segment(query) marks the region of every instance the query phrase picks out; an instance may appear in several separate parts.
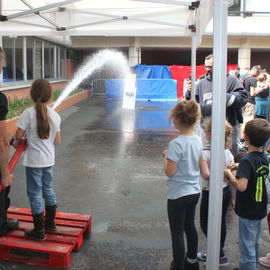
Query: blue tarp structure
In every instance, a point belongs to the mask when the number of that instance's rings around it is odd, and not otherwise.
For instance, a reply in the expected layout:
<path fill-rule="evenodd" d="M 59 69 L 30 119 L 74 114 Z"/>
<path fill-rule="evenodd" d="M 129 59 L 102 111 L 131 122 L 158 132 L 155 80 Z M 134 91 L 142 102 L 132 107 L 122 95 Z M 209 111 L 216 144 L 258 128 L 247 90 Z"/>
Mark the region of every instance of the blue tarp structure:
<path fill-rule="evenodd" d="M 123 94 L 124 86 L 124 80 L 122 79 L 107 79 L 106 78 L 105 83 L 106 96 L 110 98 L 122 98 Z"/>
<path fill-rule="evenodd" d="M 136 82 L 137 93 L 136 94 L 136 99 L 140 99 L 145 100 L 143 99 L 160 100 L 160 99 L 167 100 L 176 100 L 177 98 L 177 82 L 176 80 L 168 79 L 137 79 Z"/>
<path fill-rule="evenodd" d="M 132 68 L 136 74 L 136 88 L 137 90 L 136 99 L 145 100 L 177 100 L 177 81 L 172 79 L 169 67 L 168 66 L 148 65 L 137 65 Z M 124 89 L 124 79 L 107 79 L 105 81 L 106 95 L 110 98 L 122 98 Z"/>
<path fill-rule="evenodd" d="M 133 67 L 133 70 L 136 75 L 136 78 L 139 79 L 172 79 L 172 78 L 169 67 L 168 66 L 156 65 L 144 65 L 138 64 Z"/>
<path fill-rule="evenodd" d="M 148 129 L 150 133 L 152 129 L 162 129 L 164 128 L 174 130 L 173 123 L 168 118 L 170 111 L 175 105 L 177 101 L 144 101 L 140 100 L 136 102 L 136 106 L 135 110 L 122 110 L 122 101 L 118 99 L 108 99 L 105 104 L 106 112 L 105 118 L 104 125 L 106 129 L 121 130 L 137 130 L 138 132 L 142 129 Z"/>
<path fill-rule="evenodd" d="M 136 79 L 136 87 L 137 91 L 136 95 L 136 99 L 147 100 L 149 99 L 154 100 L 177 100 L 177 81 L 170 79 Z M 106 96 L 110 98 L 122 98 L 124 89 L 124 79 L 105 79 Z"/>

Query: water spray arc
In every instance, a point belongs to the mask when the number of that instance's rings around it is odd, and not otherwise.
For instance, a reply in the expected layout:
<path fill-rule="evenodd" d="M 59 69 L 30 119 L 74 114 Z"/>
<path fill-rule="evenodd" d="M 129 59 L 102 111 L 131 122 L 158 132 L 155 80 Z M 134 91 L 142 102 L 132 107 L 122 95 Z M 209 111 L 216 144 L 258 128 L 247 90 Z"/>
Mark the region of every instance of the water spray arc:
<path fill-rule="evenodd" d="M 75 73 L 74 77 L 70 83 L 63 91 L 59 98 L 56 101 L 53 106 L 53 110 L 54 109 L 59 106 L 64 99 L 85 79 L 95 71 L 96 71 L 103 67 L 107 63 L 111 61 L 117 64 L 121 69 L 123 75 L 125 79 L 125 89 L 128 87 L 134 88 L 130 84 L 130 71 L 127 60 L 123 54 L 119 52 L 112 50 L 102 50 L 96 54 L 92 57 L 88 58 L 79 70 Z M 26 150 L 27 146 L 26 141 L 22 141 L 16 150 L 9 163 L 9 171 L 12 173 L 20 158 L 23 152 Z M 0 193 L 3 188 L 0 182 Z"/>
<path fill-rule="evenodd" d="M 129 68 L 128 63 L 124 55 L 120 52 L 112 50 L 106 49 L 100 51 L 93 56 L 88 58 L 75 74 L 72 80 L 71 81 L 63 91 L 59 98 L 56 101 L 53 106 L 53 110 L 54 109 L 59 106 L 64 99 L 74 90 L 75 90 L 77 86 L 90 75 L 94 72 L 99 70 L 100 69 L 106 64 L 111 62 L 116 63 L 119 68 L 121 68 L 121 70 L 125 78 L 126 78 L 130 71 Z"/>

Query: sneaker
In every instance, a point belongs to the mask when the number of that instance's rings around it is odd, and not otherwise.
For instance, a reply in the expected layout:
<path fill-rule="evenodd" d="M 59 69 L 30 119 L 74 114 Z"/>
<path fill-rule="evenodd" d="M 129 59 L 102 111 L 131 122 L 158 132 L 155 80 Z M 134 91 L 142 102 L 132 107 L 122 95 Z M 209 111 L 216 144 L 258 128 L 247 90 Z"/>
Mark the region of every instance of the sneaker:
<path fill-rule="evenodd" d="M 219 259 L 219 267 L 221 267 L 229 265 L 229 262 L 227 257 L 225 256 Z M 205 263 L 204 263 L 206 266 L 206 253 L 204 253 L 205 257 Z M 199 257 L 197 253 L 197 257 L 199 261 Z"/>
<path fill-rule="evenodd" d="M 225 256 L 221 258 L 220 257 L 219 263 L 219 267 L 221 267 L 229 265 L 229 262 L 227 257 Z"/>
<path fill-rule="evenodd" d="M 260 257 L 259 259 L 259 263 L 265 267 L 270 268 L 270 254 L 269 253 L 264 257 Z"/>
<path fill-rule="evenodd" d="M 207 253 L 203 252 L 198 252 L 197 254 L 197 258 L 200 262 L 201 261 L 205 262 L 207 257 Z"/>

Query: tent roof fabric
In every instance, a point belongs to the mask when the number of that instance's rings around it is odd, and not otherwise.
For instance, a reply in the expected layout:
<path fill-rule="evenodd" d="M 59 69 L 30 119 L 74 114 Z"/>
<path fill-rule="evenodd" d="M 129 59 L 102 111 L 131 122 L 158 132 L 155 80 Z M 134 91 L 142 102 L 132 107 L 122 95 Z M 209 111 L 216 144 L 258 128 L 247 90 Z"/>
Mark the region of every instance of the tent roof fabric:
<path fill-rule="evenodd" d="M 0 0 L 0 31 L 1 35 L 16 36 L 36 36 L 47 37 L 56 40 L 60 43 L 67 45 L 72 45 L 70 37 L 74 36 L 113 37 L 174 37 L 192 36 L 192 32 L 189 28 L 190 25 L 196 25 L 197 47 L 203 34 L 212 35 L 213 31 L 212 23 L 211 19 L 213 14 L 213 0 L 199 0 L 200 4 L 198 9 L 193 9 L 189 8 L 198 0 L 97 0 L 99 1 L 90 0 Z M 234 36 L 269 36 L 269 29 L 268 25 L 269 17 L 267 14 L 259 14 L 259 16 L 247 17 L 244 18 L 240 16 L 228 17 L 228 34 Z"/>
<path fill-rule="evenodd" d="M 2 35 L 10 35 L 11 32 L 15 35 L 40 35 L 91 36 L 185 36 L 190 35 L 189 25 L 193 24 L 194 11 L 189 9 L 188 4 L 191 5 L 192 1 L 178 1 L 183 5 L 177 4 L 170 4 L 124 0 L 101 0 L 97 1 L 81 0 L 60 1 L 48 0 L 2 0 L 2 14 L 9 20 L 0 22 L 0 30 Z"/>

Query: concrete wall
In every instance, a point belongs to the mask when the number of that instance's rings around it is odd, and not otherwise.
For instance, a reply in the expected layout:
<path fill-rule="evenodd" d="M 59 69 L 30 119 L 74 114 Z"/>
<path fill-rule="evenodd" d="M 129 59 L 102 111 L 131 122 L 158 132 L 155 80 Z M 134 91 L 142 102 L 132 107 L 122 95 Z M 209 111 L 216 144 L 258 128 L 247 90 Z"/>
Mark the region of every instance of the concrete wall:
<path fill-rule="evenodd" d="M 187 48 L 191 47 L 191 37 L 134 37 L 136 38 L 131 37 L 72 37 L 72 48 L 81 48 L 85 49 L 90 48 L 109 48 L 132 47 L 134 46 L 144 48 L 142 47 L 169 48 Z M 251 48 L 270 48 L 270 37 L 228 37 L 228 48 L 240 48 L 242 43 L 248 43 Z M 212 37 L 207 36 L 202 38 L 202 42 L 199 48 L 212 48 Z"/>
<path fill-rule="evenodd" d="M 182 49 L 190 50 L 191 46 L 191 37 L 72 37 L 72 43 L 73 47 L 78 49 L 95 48 L 128 48 L 129 52 L 129 64 L 132 66 L 141 62 L 145 50 L 151 50 L 166 49 L 166 51 L 172 53 L 173 50 Z M 244 36 L 246 37 L 228 36 L 228 50 L 233 49 L 237 50 L 237 58 L 233 61 L 243 68 L 247 66 L 251 66 L 254 62 L 263 66 L 269 69 L 268 60 L 260 58 L 258 50 L 265 50 L 270 53 L 270 37 L 250 37 Z M 197 51 L 208 49 L 212 49 L 212 42 L 213 44 L 212 36 L 206 36 L 202 38 L 202 42 Z M 258 54 L 258 59 L 256 59 L 256 49 Z"/>

